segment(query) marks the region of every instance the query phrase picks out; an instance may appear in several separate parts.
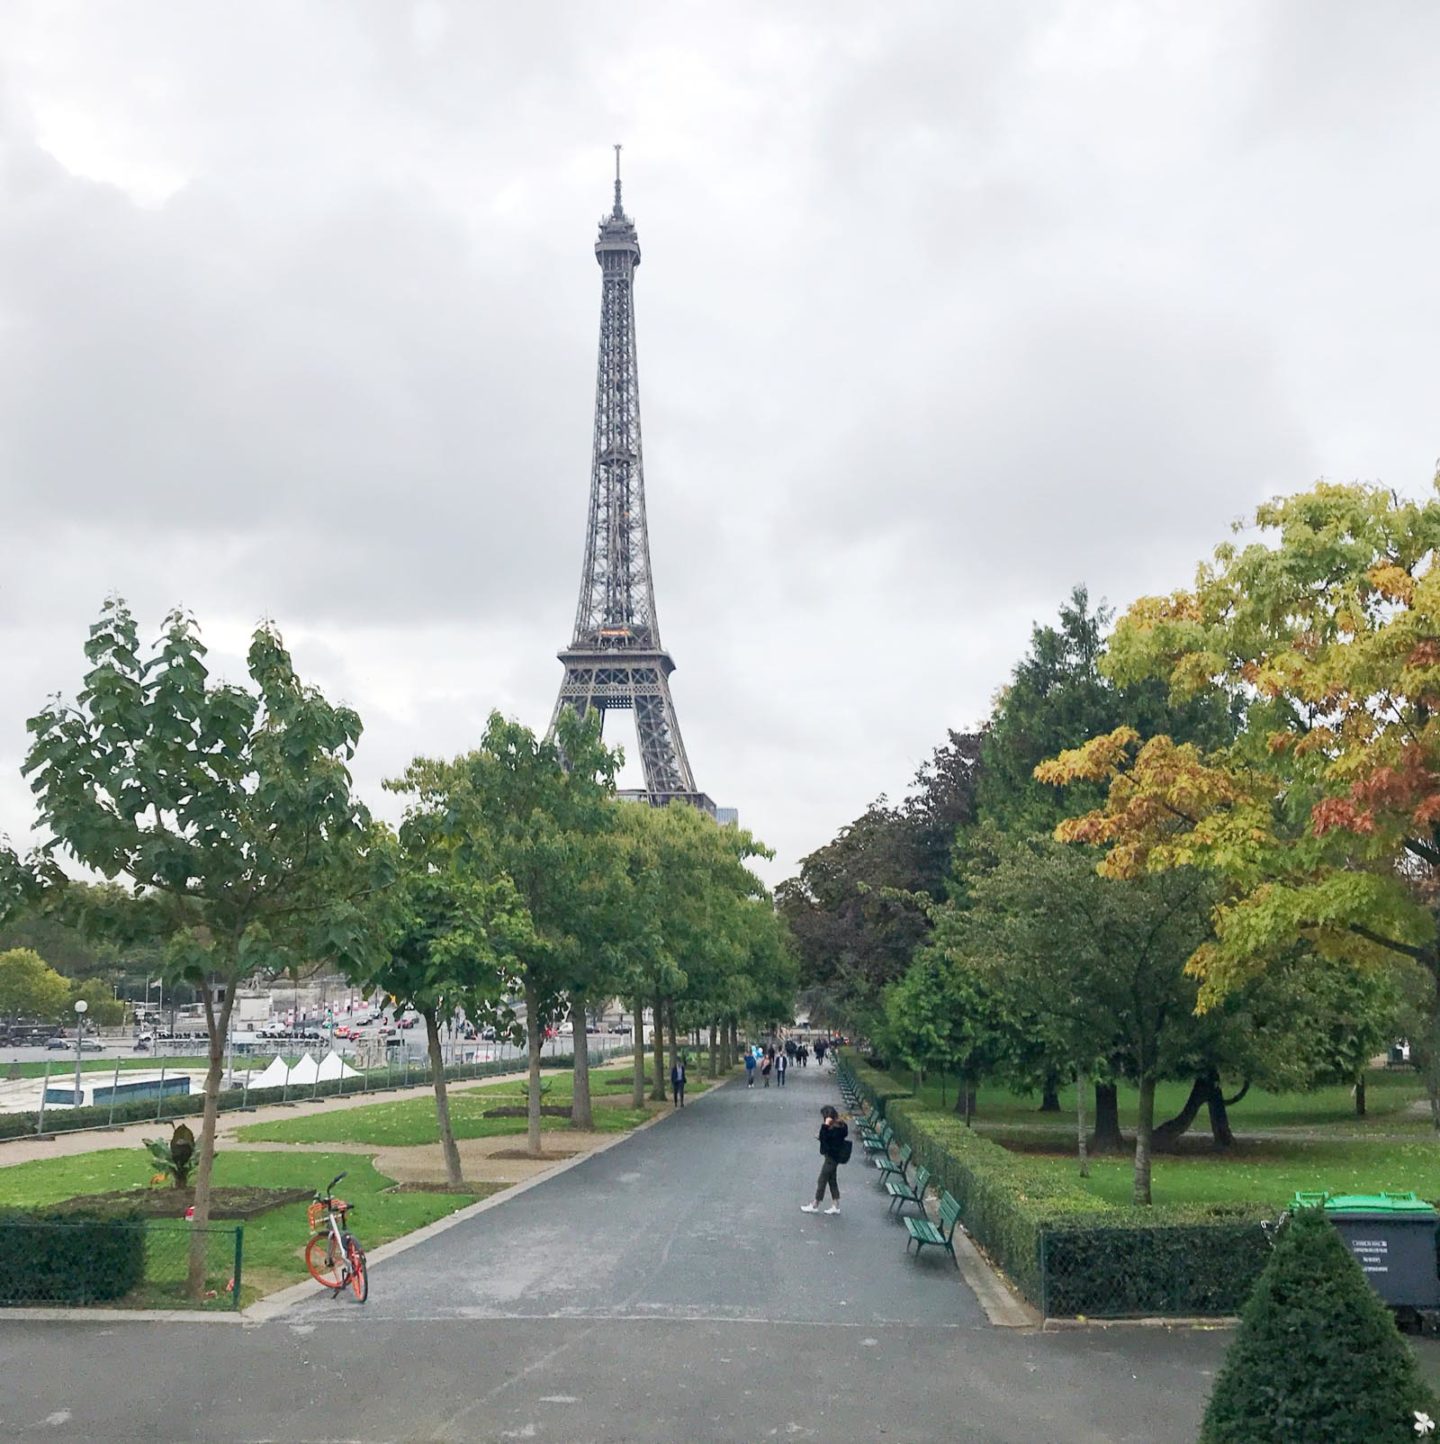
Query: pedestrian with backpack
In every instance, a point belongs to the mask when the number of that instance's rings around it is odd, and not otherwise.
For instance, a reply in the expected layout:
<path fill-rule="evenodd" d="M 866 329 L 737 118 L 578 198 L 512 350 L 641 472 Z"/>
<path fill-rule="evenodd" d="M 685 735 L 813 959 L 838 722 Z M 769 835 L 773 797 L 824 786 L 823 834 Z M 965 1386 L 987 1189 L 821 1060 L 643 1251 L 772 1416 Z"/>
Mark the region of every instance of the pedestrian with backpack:
<path fill-rule="evenodd" d="M 823 1211 L 834 1216 L 840 1214 L 840 1196 L 837 1177 L 837 1167 L 849 1161 L 853 1145 L 848 1136 L 848 1125 L 841 1119 L 833 1106 L 825 1105 L 822 1109 L 822 1122 L 818 1136 L 822 1165 L 817 1181 L 814 1202 L 801 1206 L 801 1212 L 818 1213 L 827 1185 L 832 1195 L 832 1204 Z"/>

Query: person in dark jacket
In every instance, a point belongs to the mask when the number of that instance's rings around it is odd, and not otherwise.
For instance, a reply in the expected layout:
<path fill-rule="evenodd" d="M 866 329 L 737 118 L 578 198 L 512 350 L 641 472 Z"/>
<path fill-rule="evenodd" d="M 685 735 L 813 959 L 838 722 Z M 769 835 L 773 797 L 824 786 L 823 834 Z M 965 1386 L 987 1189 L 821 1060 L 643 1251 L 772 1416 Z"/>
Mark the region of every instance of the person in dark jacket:
<path fill-rule="evenodd" d="M 685 1061 L 683 1057 L 676 1060 L 671 1070 L 671 1082 L 674 1107 L 683 1107 L 686 1079 Z"/>
<path fill-rule="evenodd" d="M 837 1216 L 840 1212 L 840 1196 L 838 1186 L 837 1171 L 848 1135 L 848 1125 L 841 1119 L 833 1106 L 825 1105 L 822 1109 L 822 1121 L 818 1137 L 822 1166 L 817 1181 L 814 1201 L 802 1206 L 801 1212 L 818 1213 L 827 1185 L 832 1195 L 832 1203 L 823 1212 Z"/>

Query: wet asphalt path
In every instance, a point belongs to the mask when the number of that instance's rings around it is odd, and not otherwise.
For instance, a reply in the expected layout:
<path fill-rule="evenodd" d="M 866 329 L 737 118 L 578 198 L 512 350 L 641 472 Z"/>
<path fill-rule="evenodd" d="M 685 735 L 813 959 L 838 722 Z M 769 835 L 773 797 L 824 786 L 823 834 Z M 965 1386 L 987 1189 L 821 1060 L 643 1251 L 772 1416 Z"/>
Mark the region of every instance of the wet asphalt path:
<path fill-rule="evenodd" d="M 952 1263 L 935 1249 L 907 1260 L 904 1227 L 888 1214 L 877 1172 L 857 1145 L 851 1162 L 841 1169 L 842 1214 L 803 1215 L 798 1207 L 812 1196 L 820 1161 L 816 1136 L 822 1103 L 840 1103 L 832 1075 L 814 1068 L 794 1070 L 786 1087 L 746 1089 L 743 1080 L 698 1096 L 660 1124 L 374 1268 L 367 1314 L 371 1319 L 629 1318 L 751 1320 L 771 1322 L 977 1326 L 985 1316 Z M 302 1304 L 299 1315 L 331 1318 L 328 1297 Z"/>

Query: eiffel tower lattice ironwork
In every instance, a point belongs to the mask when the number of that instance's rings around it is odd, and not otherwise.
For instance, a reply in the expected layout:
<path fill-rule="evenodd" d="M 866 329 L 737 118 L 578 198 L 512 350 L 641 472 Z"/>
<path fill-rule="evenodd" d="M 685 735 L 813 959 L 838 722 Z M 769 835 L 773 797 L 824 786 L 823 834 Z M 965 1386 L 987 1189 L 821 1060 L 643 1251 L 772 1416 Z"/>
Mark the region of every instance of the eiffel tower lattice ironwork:
<path fill-rule="evenodd" d="M 682 800 L 714 814 L 714 801 L 697 789 L 679 728 L 669 684 L 674 663 L 661 641 L 656 614 L 646 519 L 632 279 L 641 257 L 636 228 L 622 208 L 618 145 L 613 209 L 600 223 L 595 253 L 603 275 L 593 450 L 586 543 L 573 641 L 558 654 L 565 670 L 550 728 L 567 705 L 583 716 L 598 709 L 603 730 L 605 714 L 612 709 L 633 711 L 645 786 L 637 796 L 655 806 Z"/>

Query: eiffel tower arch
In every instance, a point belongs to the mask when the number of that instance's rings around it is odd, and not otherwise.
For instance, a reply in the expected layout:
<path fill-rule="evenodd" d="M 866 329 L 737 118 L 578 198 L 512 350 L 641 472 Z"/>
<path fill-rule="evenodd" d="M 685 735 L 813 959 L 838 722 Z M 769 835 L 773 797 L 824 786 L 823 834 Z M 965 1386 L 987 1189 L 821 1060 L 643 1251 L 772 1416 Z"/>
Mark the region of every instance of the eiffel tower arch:
<path fill-rule="evenodd" d="M 621 204 L 620 149 L 617 145 L 613 209 L 601 220 L 594 252 L 603 274 L 593 447 L 585 552 L 572 643 L 558 654 L 565 671 L 550 726 L 551 734 L 562 709 L 569 706 L 582 716 L 599 711 L 602 731 L 611 710 L 633 713 L 645 788 L 631 795 L 658 806 L 681 800 L 715 815 L 715 803 L 697 788 L 683 742 L 668 679 L 676 666 L 661 641 L 656 613 L 646 517 L 633 294 L 634 273 L 640 262 L 639 235 Z"/>

